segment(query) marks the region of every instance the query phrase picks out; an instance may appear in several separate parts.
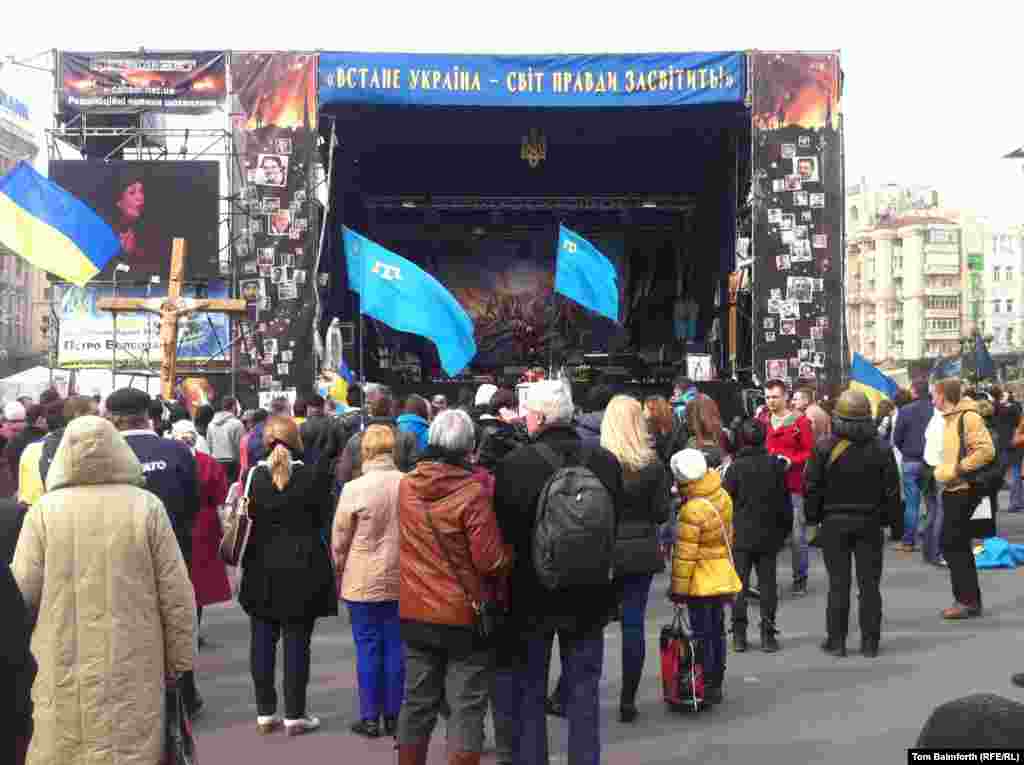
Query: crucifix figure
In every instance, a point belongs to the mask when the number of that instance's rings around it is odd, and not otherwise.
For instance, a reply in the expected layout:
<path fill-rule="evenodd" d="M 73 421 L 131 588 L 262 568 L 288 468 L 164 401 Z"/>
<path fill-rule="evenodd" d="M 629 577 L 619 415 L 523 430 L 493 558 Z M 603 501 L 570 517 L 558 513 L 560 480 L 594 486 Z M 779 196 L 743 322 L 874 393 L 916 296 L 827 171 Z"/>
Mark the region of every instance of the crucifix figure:
<path fill-rule="evenodd" d="M 173 399 L 177 367 L 178 322 L 185 315 L 196 312 L 245 313 L 247 308 L 245 300 L 229 299 L 186 299 L 181 297 L 181 293 L 186 253 L 186 241 L 177 237 L 173 242 L 171 264 L 167 296 L 147 299 L 131 298 L 102 298 L 97 305 L 100 309 L 115 312 L 124 311 L 157 313 L 160 317 L 161 383 L 161 396 L 168 401 Z"/>

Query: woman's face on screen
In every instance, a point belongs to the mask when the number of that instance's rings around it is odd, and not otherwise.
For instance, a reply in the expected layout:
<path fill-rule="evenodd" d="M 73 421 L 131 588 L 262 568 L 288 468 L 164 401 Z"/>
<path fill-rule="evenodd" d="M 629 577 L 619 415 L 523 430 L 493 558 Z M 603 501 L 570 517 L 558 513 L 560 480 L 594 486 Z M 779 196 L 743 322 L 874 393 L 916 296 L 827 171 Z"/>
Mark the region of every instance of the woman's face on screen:
<path fill-rule="evenodd" d="M 141 217 L 145 203 L 145 199 L 144 188 L 142 182 L 135 182 L 124 189 L 117 203 L 117 206 L 124 218 L 134 221 Z"/>

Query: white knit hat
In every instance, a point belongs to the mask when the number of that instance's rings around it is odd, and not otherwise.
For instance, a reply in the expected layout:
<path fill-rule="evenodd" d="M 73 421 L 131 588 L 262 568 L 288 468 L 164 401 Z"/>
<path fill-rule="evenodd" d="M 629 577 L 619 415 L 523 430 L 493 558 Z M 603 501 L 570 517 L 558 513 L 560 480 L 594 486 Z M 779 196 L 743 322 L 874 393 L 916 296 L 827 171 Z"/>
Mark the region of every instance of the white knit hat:
<path fill-rule="evenodd" d="M 486 383 L 479 386 L 475 396 L 475 406 L 488 406 L 498 389 L 496 385 Z"/>
<path fill-rule="evenodd" d="M 9 422 L 20 421 L 24 421 L 26 418 L 26 411 L 24 406 L 18 401 L 13 401 L 8 403 L 4 406 L 3 413 L 4 419 Z"/>
<path fill-rule="evenodd" d="M 677 482 L 682 483 L 691 483 L 700 479 L 708 472 L 707 462 L 704 455 L 701 451 L 693 449 L 685 449 L 673 455 L 670 461 L 671 470 Z"/>

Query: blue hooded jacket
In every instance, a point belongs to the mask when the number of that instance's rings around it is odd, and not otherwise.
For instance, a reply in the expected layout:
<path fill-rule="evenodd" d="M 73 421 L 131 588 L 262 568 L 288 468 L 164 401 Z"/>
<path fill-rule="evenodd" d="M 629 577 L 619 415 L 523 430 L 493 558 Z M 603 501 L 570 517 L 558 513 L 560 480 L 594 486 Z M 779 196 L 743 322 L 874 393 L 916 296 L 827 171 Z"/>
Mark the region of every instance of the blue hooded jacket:
<path fill-rule="evenodd" d="M 426 450 L 428 443 L 428 439 L 429 423 L 418 415 L 410 413 L 404 413 L 398 417 L 396 421 L 399 431 L 412 433 L 416 436 L 417 451 L 421 453 Z"/>

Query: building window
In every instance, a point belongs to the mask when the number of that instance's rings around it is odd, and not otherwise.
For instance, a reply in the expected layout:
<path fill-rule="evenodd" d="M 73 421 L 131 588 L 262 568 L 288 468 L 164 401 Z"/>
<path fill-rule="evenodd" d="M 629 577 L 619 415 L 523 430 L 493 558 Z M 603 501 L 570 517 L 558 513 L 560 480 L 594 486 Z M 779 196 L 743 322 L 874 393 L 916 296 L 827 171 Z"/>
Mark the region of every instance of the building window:
<path fill-rule="evenodd" d="M 1009 326 L 1006 330 L 1006 344 L 1012 346 L 1014 339 L 1014 328 Z"/>
<path fill-rule="evenodd" d="M 1014 301 L 1011 299 L 1006 299 L 1006 313 L 1013 315 L 1014 311 Z"/>
<path fill-rule="evenodd" d="M 1000 278 L 1001 270 L 999 266 L 995 266 L 993 269 L 993 282 L 999 282 Z"/>
<path fill-rule="evenodd" d="M 997 299 L 998 300 L 993 300 L 993 314 L 999 314 L 1001 306 L 1001 301 Z"/>
<path fill-rule="evenodd" d="M 1005 266 L 1005 281 L 1012 281 L 1014 277 L 1014 268 L 1011 266 Z"/>

